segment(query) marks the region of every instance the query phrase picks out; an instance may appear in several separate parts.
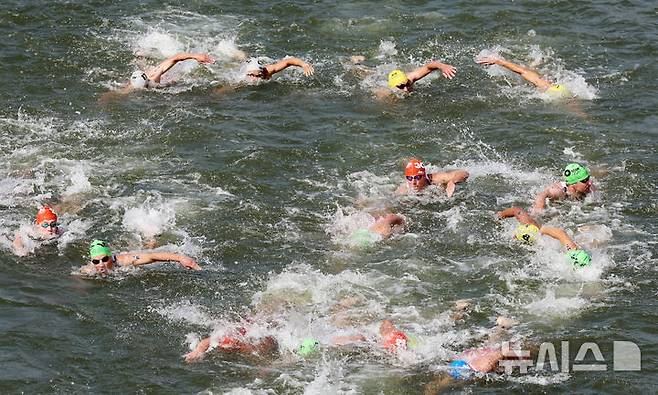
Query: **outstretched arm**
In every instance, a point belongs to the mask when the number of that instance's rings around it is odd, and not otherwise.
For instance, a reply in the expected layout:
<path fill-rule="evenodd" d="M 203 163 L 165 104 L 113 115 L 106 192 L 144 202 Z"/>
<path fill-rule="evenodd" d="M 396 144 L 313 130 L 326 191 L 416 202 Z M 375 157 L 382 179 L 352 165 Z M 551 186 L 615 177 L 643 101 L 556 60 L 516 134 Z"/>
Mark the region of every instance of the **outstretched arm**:
<path fill-rule="evenodd" d="M 173 67 L 177 63 L 181 61 L 193 59 L 198 61 L 200 63 L 213 63 L 214 59 L 206 54 L 179 53 L 163 61 L 154 68 L 148 72 L 148 78 L 156 83 L 160 83 L 160 80 L 163 74 Z"/>
<path fill-rule="evenodd" d="M 506 68 L 518 74 L 523 78 L 537 87 L 542 90 L 548 89 L 552 84 L 548 81 L 540 77 L 538 73 L 530 69 L 506 60 L 492 57 L 485 57 L 475 61 L 479 64 L 488 65 L 495 64 Z"/>
<path fill-rule="evenodd" d="M 130 265 L 137 266 L 144 265 L 156 262 L 162 262 L 173 261 L 177 262 L 186 268 L 196 270 L 201 270 L 201 267 L 191 258 L 184 255 L 164 252 L 154 252 L 150 253 L 126 253 L 117 255 L 117 261 L 119 265 L 126 266 Z"/>
<path fill-rule="evenodd" d="M 281 60 L 273 64 L 269 64 L 265 66 L 267 70 L 269 76 L 279 72 L 291 66 L 296 66 L 302 68 L 304 75 L 308 77 L 314 75 L 314 70 L 313 66 L 305 62 L 298 58 L 294 57 L 290 57 Z"/>
<path fill-rule="evenodd" d="M 210 336 L 198 342 L 196 348 L 184 356 L 186 362 L 189 363 L 202 359 L 205 353 L 210 347 Z"/>
<path fill-rule="evenodd" d="M 549 236 L 557 240 L 568 249 L 579 249 L 578 245 L 574 242 L 564 230 L 560 228 L 557 228 L 544 226 L 540 228 L 540 232 L 545 235 Z"/>
<path fill-rule="evenodd" d="M 529 214 L 522 209 L 517 207 L 511 207 L 497 213 L 497 216 L 502 219 L 505 218 L 514 217 L 521 223 L 527 225 L 533 225 L 540 229 L 541 225 L 537 221 L 532 218 Z"/>
<path fill-rule="evenodd" d="M 433 61 L 407 74 L 408 79 L 415 82 L 423 78 L 435 70 L 442 70 L 442 75 L 446 78 L 451 79 L 455 76 L 456 72 L 456 67 L 436 61 Z"/>

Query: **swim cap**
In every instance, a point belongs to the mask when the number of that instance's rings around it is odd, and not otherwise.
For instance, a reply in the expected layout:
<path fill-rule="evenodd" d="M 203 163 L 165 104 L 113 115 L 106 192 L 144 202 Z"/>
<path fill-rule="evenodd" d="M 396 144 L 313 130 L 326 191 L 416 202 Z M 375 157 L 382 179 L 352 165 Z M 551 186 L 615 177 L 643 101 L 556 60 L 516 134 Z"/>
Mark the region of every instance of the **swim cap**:
<path fill-rule="evenodd" d="M 530 224 L 520 224 L 517 228 L 514 235 L 517 240 L 530 244 L 534 243 L 536 241 L 536 237 L 539 231 L 536 225 Z"/>
<path fill-rule="evenodd" d="M 470 372 L 471 368 L 467 362 L 463 360 L 456 360 L 450 363 L 451 369 L 447 370 L 450 376 L 456 379 L 466 379 L 470 376 Z"/>
<path fill-rule="evenodd" d="M 57 216 L 48 205 L 44 205 L 38 212 L 36 216 L 36 223 L 38 224 L 44 221 L 57 221 L 58 217 Z"/>
<path fill-rule="evenodd" d="M 130 83 L 133 88 L 146 88 L 148 84 L 149 79 L 147 75 L 142 71 L 140 70 L 136 70 L 138 71 L 133 72 L 130 78 Z"/>
<path fill-rule="evenodd" d="M 388 78 L 388 86 L 391 88 L 395 88 L 399 85 L 404 84 L 408 81 L 408 78 L 404 72 L 398 69 L 396 69 L 389 73 Z"/>
<path fill-rule="evenodd" d="M 589 177 L 590 177 L 590 173 L 588 169 L 577 163 L 572 163 L 567 165 L 564 171 L 564 175 L 566 184 L 569 185 L 575 184 Z"/>
<path fill-rule="evenodd" d="M 372 232 L 366 228 L 359 228 L 350 235 L 349 240 L 349 244 L 353 246 L 365 248 L 372 247 L 375 243 L 381 239 L 381 235 L 375 232 Z"/>
<path fill-rule="evenodd" d="M 554 84 L 545 91 L 545 93 L 549 95 L 550 97 L 555 99 L 562 98 L 566 98 L 573 97 L 572 93 L 567 89 L 564 85 Z"/>
<path fill-rule="evenodd" d="M 426 174 L 426 170 L 423 164 L 423 163 L 416 159 L 411 159 L 408 163 L 405 168 L 405 176 L 425 175 Z"/>
<path fill-rule="evenodd" d="M 574 268 L 580 268 L 585 267 L 590 265 L 591 261 L 591 257 L 589 253 L 582 249 L 578 249 L 576 250 L 572 250 L 568 251 L 565 255 L 568 261 L 573 264 Z"/>
<path fill-rule="evenodd" d="M 317 352 L 320 344 L 318 340 L 312 338 L 308 338 L 303 340 L 298 350 L 298 354 L 303 357 L 308 357 L 312 355 Z"/>
<path fill-rule="evenodd" d="M 99 240 L 95 240 L 90 244 L 89 253 L 89 254 L 91 258 L 98 256 L 104 255 L 111 256 L 111 251 L 110 249 L 104 241 Z"/>
<path fill-rule="evenodd" d="M 383 347 L 389 351 L 395 352 L 399 349 L 407 349 L 408 338 L 406 334 L 397 330 L 395 330 L 390 333 L 384 337 L 383 342 Z"/>

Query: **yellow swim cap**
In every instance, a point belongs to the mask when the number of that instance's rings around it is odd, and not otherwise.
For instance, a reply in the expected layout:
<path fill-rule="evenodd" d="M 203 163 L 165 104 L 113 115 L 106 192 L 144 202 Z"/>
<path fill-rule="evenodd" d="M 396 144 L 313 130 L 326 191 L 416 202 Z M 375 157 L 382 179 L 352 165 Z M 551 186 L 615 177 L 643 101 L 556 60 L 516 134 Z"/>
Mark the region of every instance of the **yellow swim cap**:
<path fill-rule="evenodd" d="M 517 227 L 515 234 L 515 238 L 520 241 L 525 243 L 530 244 L 534 243 L 536 239 L 536 235 L 538 234 L 539 230 L 535 225 L 529 224 L 522 224 Z"/>
<path fill-rule="evenodd" d="M 400 85 L 405 84 L 408 80 L 406 74 L 402 71 L 398 69 L 396 69 L 389 73 L 388 78 L 388 85 L 390 88 L 394 88 Z"/>
<path fill-rule="evenodd" d="M 555 99 L 562 98 L 568 98 L 573 97 L 572 93 L 563 85 L 558 84 L 554 84 L 546 90 L 546 92 L 550 97 Z"/>

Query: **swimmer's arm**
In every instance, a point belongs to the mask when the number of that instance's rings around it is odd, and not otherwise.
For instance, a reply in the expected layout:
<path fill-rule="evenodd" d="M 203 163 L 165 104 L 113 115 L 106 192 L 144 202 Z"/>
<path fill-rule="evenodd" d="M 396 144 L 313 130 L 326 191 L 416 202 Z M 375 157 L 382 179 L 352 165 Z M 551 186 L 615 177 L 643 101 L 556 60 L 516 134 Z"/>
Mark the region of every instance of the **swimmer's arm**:
<path fill-rule="evenodd" d="M 540 228 L 540 232 L 544 235 L 549 236 L 557 240 L 568 249 L 578 249 L 578 246 L 569 236 L 563 229 L 552 227 L 544 226 Z"/>
<path fill-rule="evenodd" d="M 423 78 L 435 70 L 442 70 L 442 75 L 446 78 L 451 79 L 455 76 L 456 72 L 456 67 L 436 61 L 433 61 L 407 74 L 407 78 L 414 82 L 415 82 Z"/>
<path fill-rule="evenodd" d="M 540 229 L 540 226 L 527 212 L 520 208 L 516 207 L 512 207 L 497 213 L 498 217 L 502 219 L 505 218 L 514 217 L 522 224 L 529 225 L 533 225 Z"/>
<path fill-rule="evenodd" d="M 452 197 L 454 193 L 456 188 L 456 184 L 465 181 L 469 177 L 469 173 L 464 170 L 457 170 L 449 173 L 449 177 L 448 181 L 446 185 L 446 192 L 448 198 Z"/>
<path fill-rule="evenodd" d="M 161 77 L 165 73 L 170 69 L 176 64 L 181 61 L 193 59 L 200 63 L 213 63 L 214 59 L 206 54 L 179 53 L 165 60 L 159 64 L 153 69 L 148 72 L 148 78 L 156 83 L 160 83 Z"/>
<path fill-rule="evenodd" d="M 197 361 L 203 358 L 204 355 L 210 346 L 210 336 L 198 342 L 196 348 L 184 356 L 186 364 Z"/>
<path fill-rule="evenodd" d="M 538 88 L 544 90 L 548 89 L 552 84 L 548 81 L 540 77 L 538 73 L 530 69 L 509 61 L 502 59 L 495 58 L 491 57 L 486 57 L 475 61 L 479 64 L 490 65 L 495 64 L 506 68 L 518 74 L 523 78 L 529 82 L 533 84 Z"/>
<path fill-rule="evenodd" d="M 23 239 L 19 232 L 16 232 L 15 238 L 12 244 L 14 251 L 15 254 L 19 256 L 26 256 L 27 254 L 23 241 Z"/>
<path fill-rule="evenodd" d="M 546 204 L 546 199 L 561 199 L 564 195 L 562 188 L 553 185 L 549 187 L 537 195 L 532 209 L 532 213 L 536 214 L 540 212 L 545 208 Z"/>
<path fill-rule="evenodd" d="M 402 183 L 396 190 L 396 194 L 403 195 L 408 193 L 408 185 L 407 187 L 406 183 Z"/>
<path fill-rule="evenodd" d="M 164 252 L 153 252 L 151 253 L 126 253 L 117 255 L 117 263 L 122 266 L 137 266 L 144 265 L 156 262 L 162 262 L 173 261 L 177 262 L 186 268 L 196 270 L 201 270 L 201 267 L 197 264 L 195 260 L 184 255 Z"/>
<path fill-rule="evenodd" d="M 290 57 L 281 60 L 276 63 L 266 65 L 267 70 L 269 75 L 272 75 L 292 66 L 296 66 L 302 68 L 303 74 L 308 77 L 314 75 L 314 70 L 313 66 L 305 62 L 298 58 L 294 57 Z"/>

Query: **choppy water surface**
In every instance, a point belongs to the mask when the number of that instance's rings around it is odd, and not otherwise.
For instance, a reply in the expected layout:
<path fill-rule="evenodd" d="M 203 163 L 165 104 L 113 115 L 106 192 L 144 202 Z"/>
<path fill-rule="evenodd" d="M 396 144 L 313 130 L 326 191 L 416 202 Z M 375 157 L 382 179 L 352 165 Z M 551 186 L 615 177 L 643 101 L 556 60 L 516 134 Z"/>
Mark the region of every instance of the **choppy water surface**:
<path fill-rule="evenodd" d="M 2 392 L 223 393 L 421 393 L 425 385 L 443 372 L 454 352 L 481 344 L 483 335 L 501 313 L 522 321 L 512 335 L 530 342 L 598 342 L 608 362 L 608 372 L 531 372 L 527 375 L 494 375 L 452 389 L 493 392 L 654 392 L 656 384 L 656 242 L 657 224 L 656 11 L 654 2 L 537 3 L 453 2 L 195 2 L 185 6 L 156 2 L 9 2 L 1 4 L 0 143 L 0 385 Z M 525 206 L 573 160 L 591 167 L 599 192 L 582 204 L 565 203 L 553 206 L 541 220 L 567 229 L 593 252 L 594 266 L 578 273 L 565 266 L 556 241 L 525 248 L 511 241 L 514 224 L 496 222 L 494 213 L 513 204 Z M 195 256 L 205 271 L 190 274 L 168 264 L 124 273 L 102 280 L 82 279 L 72 274 L 85 260 L 89 240 L 106 238 L 119 251 L 142 248 L 155 235 L 158 248 Z M 181 358 L 200 337 L 224 331 L 251 314 L 275 315 L 276 326 L 254 321 L 254 332 L 273 335 L 281 345 L 280 356 L 266 362 L 216 354 L 189 366 Z M 416 349 L 393 356 L 371 346 L 326 351 L 306 361 L 293 353 L 302 338 L 313 336 L 324 342 L 337 333 L 360 331 L 375 343 L 378 321 L 389 317 L 418 340 Z M 396 197 L 392 192 L 401 179 L 403 160 L 415 155 L 443 168 L 465 167 L 472 175 L 450 201 L 439 191 L 418 197 Z M 106 102 L 101 95 L 125 82 L 134 69 L 181 51 L 209 52 L 217 63 L 198 68 L 193 61 L 177 65 L 169 74 L 175 85 Z M 69 231 L 58 243 L 41 246 L 25 258 L 10 252 L 15 230 L 28 225 L 40 203 L 60 201 L 68 208 L 59 220 Z M 474 64 L 475 56 L 497 54 L 535 67 L 548 77 L 567 86 L 578 98 L 577 109 L 547 100 L 512 74 Z M 403 100 L 378 101 L 372 93 L 392 68 L 410 69 L 434 58 L 457 66 L 458 76 L 451 81 L 432 75 L 419 83 L 415 94 Z M 371 207 L 386 208 L 407 217 L 407 231 L 370 249 L 354 248 L 346 235 L 364 222 Z M 309 79 L 296 70 L 287 70 L 269 82 L 226 92 L 219 88 L 238 82 L 246 67 L 242 54 L 250 64 L 296 55 L 315 65 L 316 75 Z M 612 372 L 610 358 L 613 340 L 635 341 L 642 349 L 642 372 Z M 352 327 L 338 329 L 331 324 L 332 306 L 346 297 L 360 297 Z M 461 322 L 449 319 L 455 299 L 471 298 L 474 308 Z M 365 76 L 348 61 L 351 55 L 364 55 L 373 73 Z M 273 313 L 267 307 L 279 304 L 289 308 Z"/>

